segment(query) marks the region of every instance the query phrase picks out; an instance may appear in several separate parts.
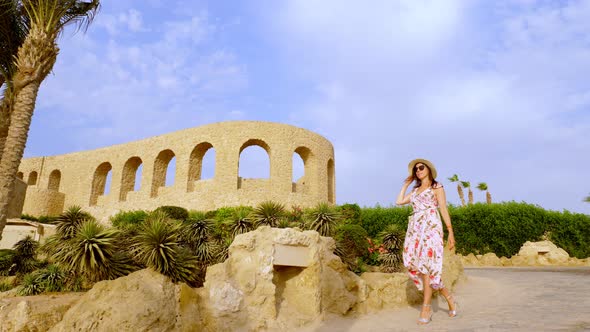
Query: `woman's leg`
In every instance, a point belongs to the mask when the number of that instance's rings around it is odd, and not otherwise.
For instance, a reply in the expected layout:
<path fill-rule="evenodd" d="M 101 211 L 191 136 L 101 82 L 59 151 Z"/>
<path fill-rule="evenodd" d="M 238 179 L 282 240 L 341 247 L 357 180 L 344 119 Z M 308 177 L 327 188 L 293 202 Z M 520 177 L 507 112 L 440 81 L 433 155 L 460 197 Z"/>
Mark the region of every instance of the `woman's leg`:
<path fill-rule="evenodd" d="M 422 274 L 423 284 L 423 290 L 424 298 L 423 303 L 422 310 L 420 314 L 420 318 L 429 319 L 431 315 L 432 310 L 431 305 L 432 293 L 432 289 L 430 285 L 430 275 L 428 274 Z"/>
<path fill-rule="evenodd" d="M 444 287 L 439 291 L 445 298 L 447 302 L 449 307 L 449 311 L 453 311 L 456 310 L 456 305 L 453 297 L 449 292 L 446 287 Z"/>

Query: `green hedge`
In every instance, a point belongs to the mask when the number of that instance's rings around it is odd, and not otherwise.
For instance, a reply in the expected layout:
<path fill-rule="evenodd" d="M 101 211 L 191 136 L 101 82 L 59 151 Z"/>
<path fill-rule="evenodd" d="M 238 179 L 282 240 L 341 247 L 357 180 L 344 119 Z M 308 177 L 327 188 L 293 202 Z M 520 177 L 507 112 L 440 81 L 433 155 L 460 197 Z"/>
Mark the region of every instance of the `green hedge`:
<path fill-rule="evenodd" d="M 463 254 L 473 253 L 478 254 L 493 252 L 500 256 L 510 257 L 518 252 L 523 244 L 527 241 L 539 241 L 546 237 L 574 257 L 581 258 L 590 257 L 590 216 L 577 213 L 549 211 L 532 204 L 512 202 L 491 204 L 478 203 L 464 207 L 449 206 L 449 211 L 455 232 L 455 237 L 457 244 L 457 252 Z M 411 207 L 378 207 L 363 208 L 361 212 L 361 224 L 373 238 L 389 224 L 397 224 L 406 229 Z"/>

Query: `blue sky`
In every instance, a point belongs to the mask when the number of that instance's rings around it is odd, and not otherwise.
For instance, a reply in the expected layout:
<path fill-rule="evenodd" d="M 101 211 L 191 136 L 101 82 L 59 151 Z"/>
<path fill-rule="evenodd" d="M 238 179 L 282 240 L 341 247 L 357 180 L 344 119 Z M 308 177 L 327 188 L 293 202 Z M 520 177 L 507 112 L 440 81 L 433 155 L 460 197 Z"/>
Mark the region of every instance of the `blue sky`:
<path fill-rule="evenodd" d="M 61 51 L 53 72 L 42 85 L 25 153 L 26 157 L 60 154 L 118 144 L 178 130 L 226 120 L 260 120 L 287 123 L 318 132 L 333 142 L 336 155 L 337 203 L 354 202 L 367 206 L 392 204 L 400 188 L 410 159 L 420 157 L 429 159 L 437 165 L 440 180 L 446 185 L 449 203 L 459 203 L 456 188 L 446 178 L 455 173 L 472 183 L 487 182 L 494 201 L 525 201 L 551 209 L 590 213 L 590 204 L 581 201 L 590 194 L 590 78 L 590 1 L 480 0 L 378 0 L 369 2 L 334 0 L 236 1 L 102 0 L 102 9 L 85 35 L 68 29 L 59 42 Z M 254 170 L 257 161 L 267 158 L 253 149 L 243 167 Z M 484 193 L 474 190 L 476 202 L 485 200 Z"/>

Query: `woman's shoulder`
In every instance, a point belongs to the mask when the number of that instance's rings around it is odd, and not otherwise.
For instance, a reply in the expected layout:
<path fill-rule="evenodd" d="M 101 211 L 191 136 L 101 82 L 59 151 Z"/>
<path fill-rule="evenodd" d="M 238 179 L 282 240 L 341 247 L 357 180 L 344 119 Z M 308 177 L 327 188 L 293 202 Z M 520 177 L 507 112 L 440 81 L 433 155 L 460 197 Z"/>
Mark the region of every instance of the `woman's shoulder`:
<path fill-rule="evenodd" d="M 438 183 L 433 184 L 432 187 L 434 189 L 439 189 L 443 188 L 443 185 L 442 184 L 437 182 Z"/>

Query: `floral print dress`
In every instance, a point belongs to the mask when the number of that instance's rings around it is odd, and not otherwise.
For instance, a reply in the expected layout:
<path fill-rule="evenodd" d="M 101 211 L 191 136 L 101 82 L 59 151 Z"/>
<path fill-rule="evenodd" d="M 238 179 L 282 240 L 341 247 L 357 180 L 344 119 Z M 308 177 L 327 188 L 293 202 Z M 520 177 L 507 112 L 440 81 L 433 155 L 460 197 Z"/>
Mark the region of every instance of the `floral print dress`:
<path fill-rule="evenodd" d="M 403 259 L 404 265 L 407 269 L 410 277 L 419 290 L 423 290 L 423 282 L 422 275 L 426 274 L 430 275 L 430 286 L 434 289 L 440 289 L 444 288 L 441 278 L 442 276 L 443 254 L 443 234 L 441 218 L 438 212 L 438 203 L 436 197 L 432 188 L 428 188 L 419 194 L 416 187 L 411 194 L 410 199 L 413 208 L 413 212 L 409 219 L 408 227 L 404 243 Z"/>

